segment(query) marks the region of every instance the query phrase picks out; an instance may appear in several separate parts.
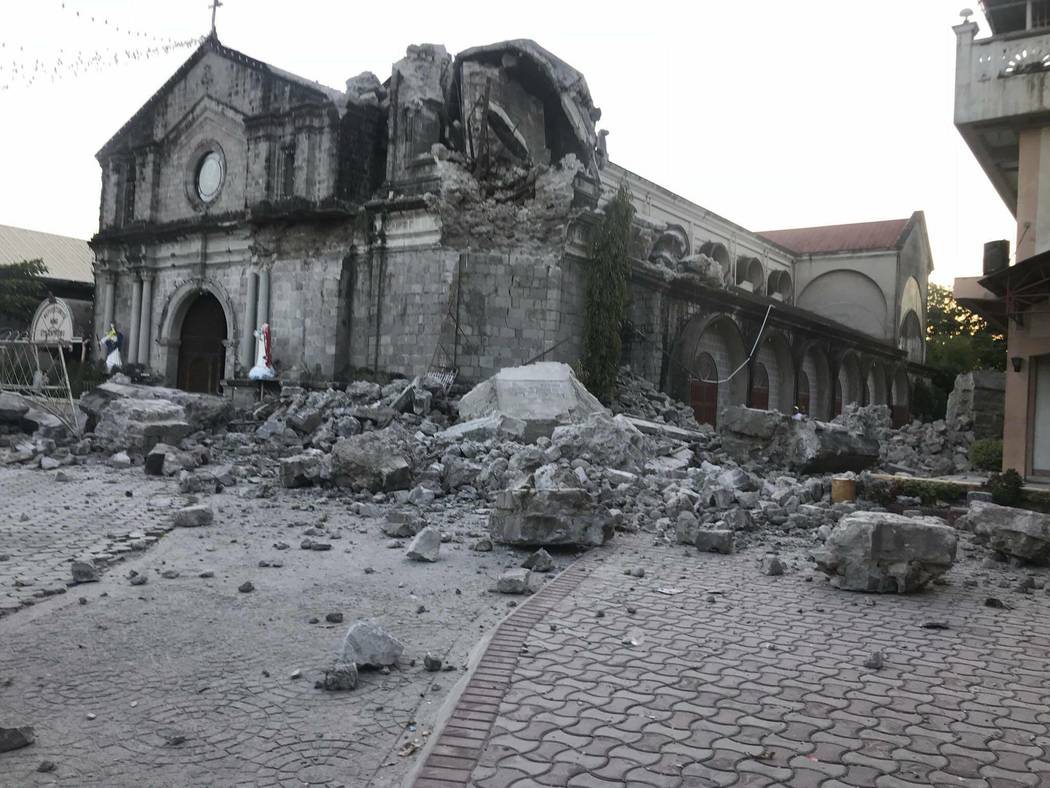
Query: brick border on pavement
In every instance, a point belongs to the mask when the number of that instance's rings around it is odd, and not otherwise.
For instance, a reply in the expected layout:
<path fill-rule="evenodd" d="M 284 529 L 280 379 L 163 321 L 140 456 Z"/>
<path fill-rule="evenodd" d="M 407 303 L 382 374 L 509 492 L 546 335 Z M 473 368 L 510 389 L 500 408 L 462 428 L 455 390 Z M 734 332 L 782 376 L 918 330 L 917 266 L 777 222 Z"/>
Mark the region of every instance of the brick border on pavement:
<path fill-rule="evenodd" d="M 500 703 L 510 684 L 523 645 L 535 625 L 575 588 L 589 573 L 582 556 L 499 624 L 450 714 L 443 722 L 437 739 L 413 782 L 413 788 L 460 788 L 468 784 L 499 712 Z"/>

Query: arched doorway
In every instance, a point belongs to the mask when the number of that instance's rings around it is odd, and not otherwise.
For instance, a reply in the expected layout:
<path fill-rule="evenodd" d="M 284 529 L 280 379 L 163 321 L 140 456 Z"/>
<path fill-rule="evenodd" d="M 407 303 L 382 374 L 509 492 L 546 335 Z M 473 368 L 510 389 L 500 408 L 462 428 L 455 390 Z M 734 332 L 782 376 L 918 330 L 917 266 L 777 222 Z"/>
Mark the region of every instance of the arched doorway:
<path fill-rule="evenodd" d="M 798 388 L 798 407 L 803 414 L 810 415 L 811 401 L 810 378 L 804 370 L 800 370 L 798 374 L 797 384 Z"/>
<path fill-rule="evenodd" d="M 842 414 L 843 410 L 843 388 L 841 378 L 836 378 L 833 385 L 833 389 L 832 418 L 836 417 Z"/>
<path fill-rule="evenodd" d="M 697 372 L 701 380 L 692 380 L 690 386 L 690 400 L 697 422 L 703 424 L 716 425 L 718 406 L 718 371 L 713 358 L 710 354 L 703 352 L 696 357 Z"/>
<path fill-rule="evenodd" d="M 218 393 L 224 374 L 226 351 L 224 343 L 228 336 L 228 329 L 222 305 L 213 294 L 205 292 L 198 296 L 187 310 L 181 327 L 178 363 L 177 384 L 182 390 L 209 393 Z"/>
<path fill-rule="evenodd" d="M 757 409 L 765 410 L 769 410 L 769 403 L 770 385 L 768 371 L 763 363 L 755 361 L 752 371 L 750 407 Z"/>

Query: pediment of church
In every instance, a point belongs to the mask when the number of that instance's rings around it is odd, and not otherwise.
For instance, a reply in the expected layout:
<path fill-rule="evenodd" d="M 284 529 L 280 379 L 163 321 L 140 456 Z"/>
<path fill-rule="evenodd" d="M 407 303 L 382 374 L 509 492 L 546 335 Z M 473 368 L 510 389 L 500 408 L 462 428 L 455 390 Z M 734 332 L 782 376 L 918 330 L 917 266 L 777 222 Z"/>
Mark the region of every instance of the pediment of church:
<path fill-rule="evenodd" d="M 168 140 L 192 124 L 204 106 L 230 118 L 244 118 L 284 112 L 293 107 L 308 105 L 334 110 L 335 91 L 281 71 L 221 45 L 216 38 L 210 37 L 97 153 L 99 160 L 138 147 Z"/>

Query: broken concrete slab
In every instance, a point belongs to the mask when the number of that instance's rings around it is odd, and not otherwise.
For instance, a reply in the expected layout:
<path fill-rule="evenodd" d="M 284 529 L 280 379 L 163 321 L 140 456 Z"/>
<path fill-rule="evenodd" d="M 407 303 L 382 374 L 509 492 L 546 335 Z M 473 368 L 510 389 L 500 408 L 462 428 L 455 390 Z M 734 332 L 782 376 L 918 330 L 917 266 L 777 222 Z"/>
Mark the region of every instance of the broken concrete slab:
<path fill-rule="evenodd" d="M 877 464 L 879 457 L 879 442 L 865 432 L 849 428 L 842 424 L 823 422 L 812 419 L 794 419 L 778 412 L 735 406 L 723 410 L 719 426 L 724 448 L 738 462 L 758 461 L 767 462 L 804 473 L 825 473 L 863 470 Z"/>
<path fill-rule="evenodd" d="M 497 496 L 489 525 L 492 539 L 499 543 L 522 546 L 562 546 L 566 545 L 599 546 L 613 536 L 613 526 L 608 511 L 584 490 L 579 488 L 539 490 L 524 487 L 501 491 Z"/>
<path fill-rule="evenodd" d="M 102 421 L 104 414 L 117 399 L 121 401 L 118 410 L 126 407 L 125 400 L 166 402 L 181 409 L 179 419 L 186 422 L 192 431 L 215 428 L 229 422 L 233 412 L 231 401 L 219 396 L 185 391 L 178 389 L 121 382 L 110 380 L 83 394 L 79 401 L 80 408 L 88 414 L 89 420 L 88 428 L 97 430 L 96 425 Z"/>
<path fill-rule="evenodd" d="M 0 422 L 16 424 L 20 424 L 23 416 L 29 410 L 30 406 L 21 396 L 7 392 L 0 392 Z"/>
<path fill-rule="evenodd" d="M 406 554 L 410 560 L 422 562 L 436 562 L 439 557 L 441 542 L 440 530 L 432 527 L 426 527 L 417 533 L 410 544 Z"/>
<path fill-rule="evenodd" d="M 531 571 L 526 568 L 515 568 L 504 571 L 497 579 L 496 592 L 504 594 L 525 594 L 530 592 L 530 585 Z"/>
<path fill-rule="evenodd" d="M 380 667 L 396 665 L 405 648 L 401 641 L 391 635 L 374 620 L 362 620 L 354 623 L 350 626 L 345 637 L 341 651 L 341 662 L 354 663 L 359 667 Z"/>
<path fill-rule="evenodd" d="M 282 487 L 291 488 L 308 487 L 319 483 L 328 475 L 327 470 L 326 455 L 319 450 L 309 449 L 304 453 L 280 459 L 280 477 Z"/>
<path fill-rule="evenodd" d="M 914 518 L 883 512 L 856 512 L 844 516 L 830 534 L 823 549 L 816 553 L 817 565 L 831 577 L 832 585 L 845 590 L 884 593 L 908 593 L 920 590 L 950 569 L 955 559 L 957 543 L 956 531 L 937 518 L 923 517 Z"/>
<path fill-rule="evenodd" d="M 499 414 L 521 420 L 526 425 L 524 438 L 530 442 L 541 436 L 550 436 L 556 426 L 580 421 L 592 413 L 607 412 L 600 402 L 587 391 L 568 365 L 554 362 L 542 362 L 521 367 L 506 368 L 487 380 L 479 384 L 462 398 L 459 404 L 459 417 L 469 420 Z"/>
<path fill-rule="evenodd" d="M 36 738 L 35 729 L 31 726 L 22 726 L 20 727 L 0 727 L 0 752 L 8 752 L 23 748 L 33 744 Z"/>
<path fill-rule="evenodd" d="M 412 468 L 411 456 L 405 448 L 410 439 L 405 430 L 396 424 L 382 430 L 360 434 L 338 440 L 334 445 L 331 455 L 331 468 L 332 480 L 337 485 L 358 490 L 392 492 L 411 488 Z"/>
<path fill-rule="evenodd" d="M 491 439 L 518 440 L 523 439 L 526 431 L 526 424 L 523 420 L 496 413 L 456 424 L 438 433 L 435 437 L 440 441 L 454 443 L 463 440 L 483 441 Z"/>
<path fill-rule="evenodd" d="M 214 520 L 214 513 L 210 506 L 203 504 L 195 505 L 184 507 L 176 511 L 173 517 L 173 524 L 177 527 L 200 527 L 212 524 Z"/>
<path fill-rule="evenodd" d="M 735 542 L 734 531 L 727 529 L 715 529 L 701 528 L 696 531 L 694 545 L 702 552 L 711 552 L 723 554 L 729 554 L 734 552 Z"/>
<path fill-rule="evenodd" d="M 1050 515 L 981 501 L 975 501 L 970 504 L 968 513 L 955 522 L 957 528 L 971 531 L 997 553 L 1019 559 L 1026 562 L 1039 565 L 1050 565 Z"/>
<path fill-rule="evenodd" d="M 96 436 L 111 440 L 115 445 L 137 452 L 146 453 L 158 443 L 176 444 L 193 431 L 183 406 L 163 399 L 126 399 L 119 400 L 119 405 L 104 408 L 94 430 Z"/>

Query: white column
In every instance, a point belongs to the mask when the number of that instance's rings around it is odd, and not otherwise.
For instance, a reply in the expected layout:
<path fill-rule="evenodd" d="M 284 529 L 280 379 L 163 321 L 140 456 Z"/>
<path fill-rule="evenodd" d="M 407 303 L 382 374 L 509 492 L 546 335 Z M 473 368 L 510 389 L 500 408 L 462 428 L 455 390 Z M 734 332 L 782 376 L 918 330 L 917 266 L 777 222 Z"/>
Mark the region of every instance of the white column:
<path fill-rule="evenodd" d="M 137 362 L 137 354 L 138 344 L 137 340 L 141 310 L 142 288 L 142 281 L 136 277 L 132 280 L 133 288 L 131 311 L 126 331 L 127 343 L 125 358 L 125 363 L 129 364 Z"/>
<path fill-rule="evenodd" d="M 262 269 L 259 274 L 258 302 L 257 313 L 257 321 L 261 324 L 270 322 L 270 273 L 268 269 Z"/>
<path fill-rule="evenodd" d="M 244 306 L 244 326 L 241 339 L 240 356 L 241 365 L 248 371 L 254 365 L 254 341 L 253 332 L 257 328 L 256 321 L 258 302 L 258 288 L 259 280 L 258 275 L 248 272 L 247 293 Z"/>
<path fill-rule="evenodd" d="M 139 364 L 148 365 L 151 346 L 152 293 L 153 274 L 143 274 L 142 281 L 141 306 L 141 315 L 139 324 L 137 360 Z"/>
<path fill-rule="evenodd" d="M 115 291 L 114 274 L 107 272 L 103 274 L 104 294 L 103 333 L 108 331 L 110 325 L 114 319 L 114 301 Z"/>

